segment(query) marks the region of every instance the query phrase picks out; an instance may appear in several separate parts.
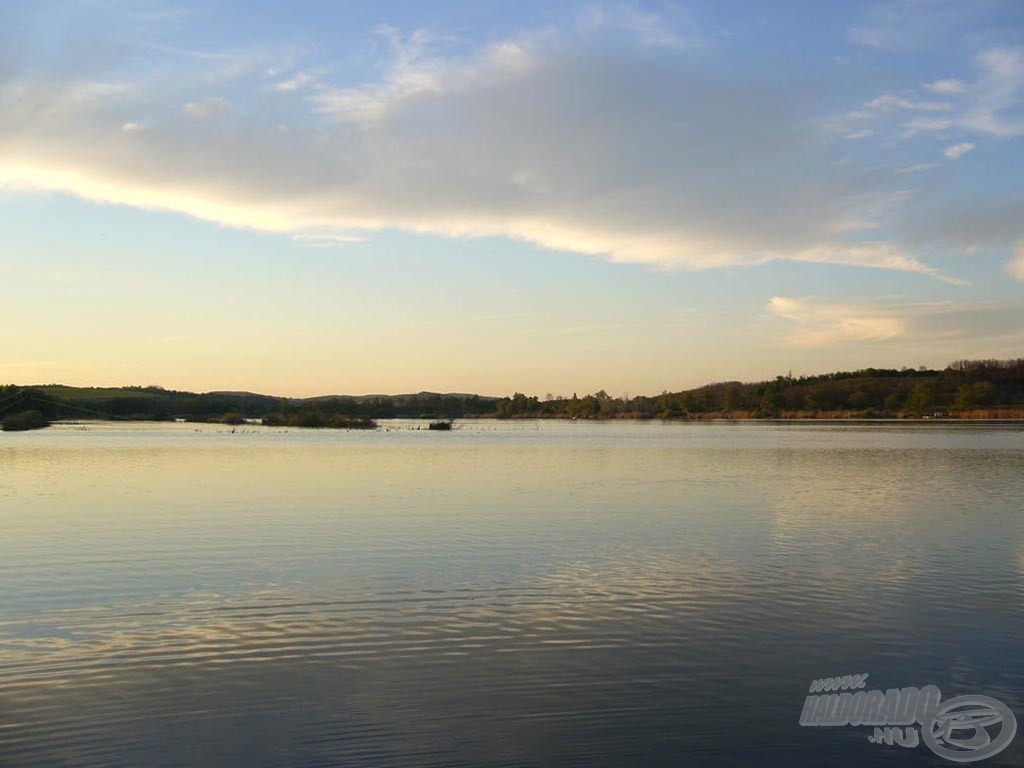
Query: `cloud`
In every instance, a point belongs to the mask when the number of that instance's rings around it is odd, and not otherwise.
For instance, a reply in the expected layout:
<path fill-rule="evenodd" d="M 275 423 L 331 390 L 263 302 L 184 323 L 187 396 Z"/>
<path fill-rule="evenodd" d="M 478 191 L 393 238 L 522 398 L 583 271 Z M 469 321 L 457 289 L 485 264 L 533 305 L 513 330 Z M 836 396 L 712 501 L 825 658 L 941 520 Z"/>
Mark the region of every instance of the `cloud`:
<path fill-rule="evenodd" d="M 966 343 L 1018 338 L 1024 319 L 1024 307 L 993 302 L 922 302 L 912 303 L 895 299 L 855 302 L 833 301 L 809 297 L 799 298 L 774 296 L 766 307 L 768 313 L 787 322 L 790 329 L 781 337 L 785 345 L 797 347 L 822 347 L 842 344 L 907 345 L 919 349 L 924 345 L 938 342 L 944 345 L 954 342 Z"/>
<path fill-rule="evenodd" d="M 776 296 L 770 300 L 767 309 L 773 315 L 794 322 L 798 328 L 785 339 L 790 346 L 815 347 L 854 342 L 883 342 L 902 336 L 906 331 L 905 323 L 898 317 L 867 306 L 835 303 Z"/>
<path fill-rule="evenodd" d="M 868 101 L 858 108 L 825 120 L 821 124 L 822 131 L 827 135 L 841 135 L 848 139 L 861 139 L 874 135 L 876 131 L 868 126 L 878 122 L 888 113 L 896 111 L 936 112 L 950 112 L 954 106 L 948 102 L 938 102 L 889 94 L 885 94 Z M 951 117 L 929 117 L 912 118 L 904 124 L 905 135 L 911 135 L 919 131 L 951 127 L 955 123 Z"/>
<path fill-rule="evenodd" d="M 943 150 L 943 155 L 948 158 L 953 159 L 957 159 L 970 152 L 975 148 L 974 144 L 967 142 L 962 142 L 957 144 L 949 146 Z"/>
<path fill-rule="evenodd" d="M 1024 88 L 1024 47 L 992 47 L 980 53 L 974 60 L 980 75 L 970 84 L 950 80 L 941 81 L 946 93 L 952 93 L 954 88 L 963 96 L 964 104 L 954 115 L 946 120 L 936 120 L 931 123 L 920 119 L 906 126 L 913 131 L 943 131 L 953 127 L 963 130 L 1000 138 L 1009 138 L 1024 135 L 1024 118 L 1019 116 Z M 937 83 L 925 87 L 933 90 Z"/>
<path fill-rule="evenodd" d="M 318 83 L 323 73 L 309 72 L 304 71 L 297 73 L 290 78 L 276 83 L 274 87 L 276 91 L 287 92 L 291 92 L 305 89 Z"/>
<path fill-rule="evenodd" d="M 847 30 L 847 38 L 855 44 L 871 48 L 881 48 L 894 47 L 895 43 L 907 39 L 906 31 L 903 27 L 905 15 L 902 11 L 901 4 L 878 4 L 870 9 L 859 22 Z"/>
<path fill-rule="evenodd" d="M 918 163 L 899 167 L 894 169 L 894 173 L 899 174 L 909 174 L 922 172 L 936 168 L 939 165 L 935 163 Z"/>
<path fill-rule="evenodd" d="M 199 119 L 206 119 L 227 113 L 231 108 L 231 102 L 226 99 L 219 97 L 212 97 L 198 101 L 190 102 L 185 105 L 184 110 L 189 116 Z"/>
<path fill-rule="evenodd" d="M 1014 259 L 1007 264 L 1007 268 L 1010 274 L 1017 280 L 1024 282 L 1024 239 L 1017 244 Z"/>
<path fill-rule="evenodd" d="M 289 92 L 301 90 L 307 87 L 315 81 L 315 77 L 307 73 L 299 73 L 299 74 L 287 80 L 281 81 L 274 85 L 276 90 L 283 92 Z"/>
<path fill-rule="evenodd" d="M 992 194 L 985 196 L 964 192 L 955 196 L 938 198 L 910 212 L 897 223 L 898 237 L 908 244 L 931 248 L 937 243 L 963 251 L 980 248 L 1011 251 L 1014 243 L 1024 238 L 1024 200 L 1021 196 Z"/>
<path fill-rule="evenodd" d="M 896 111 L 945 112 L 952 110 L 953 105 L 947 102 L 937 102 L 888 94 L 884 94 L 868 101 L 858 108 L 825 120 L 821 124 L 822 131 L 827 135 L 841 135 L 848 139 L 856 140 L 872 136 L 876 132 L 868 125 L 877 122 L 884 117 L 885 113 Z M 919 130 L 927 130 L 939 124 L 947 127 L 953 124 L 952 118 L 944 117 L 919 117 L 911 120 L 907 126 L 920 124 L 921 128 L 907 128 L 912 132 Z"/>
<path fill-rule="evenodd" d="M 1006 22 L 1000 18 L 1000 3 L 966 3 L 959 0 L 883 0 L 871 4 L 847 30 L 847 39 L 856 45 L 879 50 L 904 52 L 931 48 L 962 40 L 965 34 L 990 30 L 992 25 Z M 1013 0 L 1002 5 L 1009 6 L 1010 23 L 1015 22 Z"/>
<path fill-rule="evenodd" d="M 1004 138 L 1024 135 L 1024 117 L 1020 117 L 1021 94 L 1024 89 L 1024 47 L 996 47 L 979 54 L 977 62 L 982 74 L 971 88 L 972 100 L 962 119 L 964 127 L 982 133 Z M 1012 112 L 1015 116 L 1008 116 L 1006 112 Z"/>
<path fill-rule="evenodd" d="M 866 124 L 875 121 L 878 116 L 876 111 L 861 109 L 856 109 L 837 116 L 832 116 L 821 121 L 820 130 L 824 135 L 842 136 L 848 138 L 863 138 L 859 134 L 863 132 L 874 133 L 871 129 L 866 127 Z"/>
<path fill-rule="evenodd" d="M 957 79 L 942 79 L 924 85 L 925 90 L 933 93 L 944 94 L 963 94 L 967 89 L 965 83 Z"/>
<path fill-rule="evenodd" d="M 366 238 L 362 236 L 345 233 L 331 232 L 325 233 L 308 233 L 291 235 L 294 239 L 310 247 L 325 248 L 341 247 L 347 245 L 358 243 L 365 242 Z"/>
<path fill-rule="evenodd" d="M 953 108 L 949 102 L 938 102 L 910 99 L 889 94 L 885 94 L 870 101 L 865 105 L 869 108 L 881 110 L 898 109 L 925 111 L 947 111 Z"/>
<path fill-rule="evenodd" d="M 521 35 L 460 55 L 445 55 L 445 40 L 423 30 L 404 35 L 389 27 L 380 28 L 392 54 L 380 81 L 336 86 L 324 79 L 297 99 L 277 95 L 264 78 L 248 85 L 261 99 L 244 99 L 245 82 L 233 84 L 232 101 L 216 93 L 224 84 L 201 69 L 158 70 L 125 89 L 97 87 L 118 78 L 29 77 L 8 71 L 0 82 L 0 177 L 11 187 L 62 191 L 103 202 L 177 211 L 222 224 L 295 234 L 372 231 L 393 228 L 448 237 L 505 236 L 563 250 L 634 263 L 693 269 L 756 265 L 783 259 L 914 272 L 939 278 L 937 272 L 897 242 L 864 242 L 859 230 L 879 227 L 879 199 L 890 218 L 906 203 L 889 174 L 872 176 L 837 166 L 815 131 L 816 99 L 785 81 L 712 71 L 690 51 L 656 44 L 621 20 L 609 39 L 605 22 L 581 38 L 555 34 Z M 116 129 L 142 113 L 147 127 L 129 138 Z M 222 61 L 184 56 L 221 70 Z M 230 111 L 234 120 L 214 120 Z"/>
<path fill-rule="evenodd" d="M 954 127 L 955 121 L 949 118 L 915 118 L 904 123 L 903 126 L 904 131 L 903 135 L 908 138 L 922 132 L 932 132 L 945 131 Z"/>
<path fill-rule="evenodd" d="M 956 97 L 953 101 L 935 101 L 912 94 L 902 95 L 887 93 L 866 102 L 859 107 L 823 121 L 822 128 L 825 134 L 859 138 L 870 129 L 877 133 L 898 118 L 903 138 L 910 138 L 921 133 L 939 133 L 953 130 L 1000 138 L 1009 138 L 1024 135 L 1024 117 L 1020 117 L 1024 91 L 1024 48 L 997 46 L 985 50 L 976 56 L 974 62 L 979 75 L 971 82 L 953 79 L 935 81 L 922 86 L 925 91 Z M 893 117 L 905 112 L 930 113 L 906 118 Z"/>
<path fill-rule="evenodd" d="M 377 28 L 377 34 L 388 42 L 393 56 L 383 81 L 369 85 L 335 88 L 325 85 L 310 98 L 317 111 L 344 121 L 372 121 L 384 117 L 389 108 L 420 95 L 439 94 L 450 80 L 470 75 L 463 67 L 434 53 L 435 38 L 427 29 L 419 29 L 405 36 L 387 24 Z M 491 47 L 482 58 L 509 62 L 515 57 L 523 59 L 523 50 L 511 41 Z"/>
<path fill-rule="evenodd" d="M 887 242 L 864 242 L 853 245 L 837 246 L 819 246 L 789 255 L 792 260 L 816 263 L 858 266 L 928 274 L 948 284 L 963 285 L 963 281 L 943 275 L 936 270 L 922 263 L 903 248 Z"/>
<path fill-rule="evenodd" d="M 633 36 L 646 46 L 682 49 L 702 44 L 704 40 L 692 19 L 685 15 L 678 8 L 666 9 L 666 13 L 659 13 L 642 11 L 627 3 L 595 5 L 588 9 L 584 16 L 584 28 L 590 31 L 605 29 L 621 30 Z M 670 10 L 672 19 L 666 15 Z"/>

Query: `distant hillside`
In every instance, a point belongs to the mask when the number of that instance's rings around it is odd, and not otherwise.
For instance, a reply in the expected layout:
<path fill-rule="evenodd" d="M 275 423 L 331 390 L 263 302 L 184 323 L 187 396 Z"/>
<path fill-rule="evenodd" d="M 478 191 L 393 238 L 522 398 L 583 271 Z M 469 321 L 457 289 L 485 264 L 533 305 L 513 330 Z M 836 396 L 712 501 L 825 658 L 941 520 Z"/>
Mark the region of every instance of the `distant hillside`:
<path fill-rule="evenodd" d="M 719 382 L 688 390 L 628 398 L 614 398 L 601 391 L 592 395 L 544 401 L 518 393 L 497 403 L 500 418 L 539 417 L 600 419 L 625 418 L 695 419 L 708 418 L 929 418 L 938 416 L 968 418 L 1024 418 L 1024 359 L 956 361 L 943 370 L 919 369 L 869 369 L 801 377 L 779 376 L 772 380 L 753 383 Z"/>
<path fill-rule="evenodd" d="M 944 369 L 868 369 L 800 377 L 782 376 L 761 383 L 719 382 L 692 389 L 630 398 L 613 398 L 605 392 L 542 401 L 519 393 L 503 399 L 472 394 L 423 392 L 398 395 L 336 395 L 297 399 L 242 392 L 195 393 L 167 390 L 160 387 L 78 388 L 54 384 L 26 387 L 0 386 L 0 417 L 36 409 L 45 419 L 104 418 L 110 419 L 220 421 L 236 423 L 248 418 L 262 418 L 266 423 L 305 426 L 328 426 L 382 418 L 466 418 L 490 416 L 501 418 L 654 419 L 755 418 L 1024 418 L 1024 359 L 956 361 Z"/>
<path fill-rule="evenodd" d="M 91 401 L 107 400 L 115 398 L 144 398 L 156 395 L 171 394 L 161 388 L 157 387 L 90 387 L 84 388 L 59 385 L 36 385 L 28 388 L 44 393 L 48 396 L 71 402 L 84 400 Z"/>
<path fill-rule="evenodd" d="M 0 415 L 34 408 L 50 419 L 94 418 L 165 421 L 178 418 L 193 421 L 222 421 L 235 422 L 249 418 L 262 418 L 270 423 L 297 424 L 309 426 L 349 423 L 354 419 L 399 418 L 457 418 L 495 414 L 497 398 L 466 394 L 443 394 L 424 392 L 406 395 L 325 396 L 304 399 L 284 398 L 247 392 L 220 392 L 198 393 L 168 390 L 158 387 L 82 388 L 51 384 L 24 387 L 14 386 L 0 387 Z"/>
<path fill-rule="evenodd" d="M 296 403 L 329 401 L 334 399 L 351 400 L 359 402 L 384 400 L 394 400 L 408 402 L 433 400 L 437 398 L 469 400 L 475 398 L 485 401 L 497 402 L 500 398 L 469 393 L 439 393 L 423 391 L 418 393 L 393 395 L 381 394 L 347 395 L 324 395 L 307 398 L 291 399 Z"/>

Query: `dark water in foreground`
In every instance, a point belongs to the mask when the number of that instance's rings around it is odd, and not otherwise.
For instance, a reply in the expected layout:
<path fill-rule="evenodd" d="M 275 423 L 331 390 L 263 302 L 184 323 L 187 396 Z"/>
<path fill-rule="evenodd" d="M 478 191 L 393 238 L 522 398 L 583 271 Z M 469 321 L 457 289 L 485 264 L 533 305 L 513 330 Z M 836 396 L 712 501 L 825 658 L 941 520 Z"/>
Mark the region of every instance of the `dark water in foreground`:
<path fill-rule="evenodd" d="M 805 728 L 797 723 L 811 679 L 867 671 L 869 688 L 937 685 L 944 697 L 982 693 L 1007 703 L 1024 726 L 1024 432 L 1017 428 L 927 425 L 605 424 L 468 422 L 450 433 L 402 430 L 371 433 L 196 429 L 192 425 L 67 427 L 0 437 L 0 766 L 168 765 L 547 766 L 699 765 L 782 766 L 953 766 L 926 749 L 869 744 L 867 727 Z M 1024 732 L 1005 751 L 980 765 L 1024 765 Z"/>

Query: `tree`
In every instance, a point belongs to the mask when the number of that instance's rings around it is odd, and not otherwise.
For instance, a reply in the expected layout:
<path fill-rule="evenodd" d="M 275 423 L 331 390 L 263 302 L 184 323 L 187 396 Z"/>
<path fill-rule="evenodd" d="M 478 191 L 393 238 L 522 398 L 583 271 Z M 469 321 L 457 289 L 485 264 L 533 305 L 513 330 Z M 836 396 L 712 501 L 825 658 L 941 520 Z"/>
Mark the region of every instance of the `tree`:
<path fill-rule="evenodd" d="M 974 384 L 974 391 L 977 404 L 982 406 L 991 404 L 997 400 L 995 387 L 990 381 L 984 381 Z"/>
<path fill-rule="evenodd" d="M 734 411 L 741 410 L 743 406 L 741 389 L 739 383 L 731 383 L 726 386 L 725 392 L 724 405 L 726 411 Z"/>
<path fill-rule="evenodd" d="M 764 394 L 761 400 L 760 409 L 763 414 L 768 415 L 777 415 L 781 407 L 781 399 L 778 392 L 773 389 L 768 389 Z"/>
<path fill-rule="evenodd" d="M 885 398 L 884 405 L 885 409 L 891 411 L 897 411 L 902 409 L 906 398 L 902 392 L 897 391 L 891 393 Z"/>
<path fill-rule="evenodd" d="M 958 410 L 969 410 L 977 406 L 977 398 L 975 392 L 975 385 L 966 382 L 959 387 L 953 407 Z"/>
<path fill-rule="evenodd" d="M 920 383 L 915 385 L 908 398 L 906 404 L 906 409 L 917 414 L 925 414 L 932 410 L 935 404 L 934 387 L 929 384 Z"/>

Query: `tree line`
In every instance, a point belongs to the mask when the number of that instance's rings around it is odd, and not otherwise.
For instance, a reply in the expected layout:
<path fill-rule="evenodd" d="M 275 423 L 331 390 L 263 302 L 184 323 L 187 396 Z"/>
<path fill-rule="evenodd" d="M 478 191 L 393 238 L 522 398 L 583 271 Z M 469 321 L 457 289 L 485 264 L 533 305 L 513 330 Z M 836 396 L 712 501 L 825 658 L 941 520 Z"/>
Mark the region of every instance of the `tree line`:
<path fill-rule="evenodd" d="M 401 418 L 451 419 L 494 415 L 497 399 L 475 395 L 451 395 L 424 393 L 410 395 L 355 397 L 345 396 L 298 399 L 283 398 L 251 393 L 197 393 L 167 390 L 157 386 L 108 389 L 77 388 L 52 385 L 25 387 L 0 385 L 0 416 L 36 410 L 47 420 L 97 418 L 101 419 L 167 421 L 178 419 L 195 422 L 243 423 L 248 419 L 258 419 L 269 425 L 315 427 L 360 428 L 371 426 L 374 419 Z"/>
<path fill-rule="evenodd" d="M 883 369 L 873 368 L 809 376 L 780 375 L 771 380 L 751 383 L 728 381 L 652 396 L 612 397 L 603 390 L 582 396 L 541 399 L 518 393 L 498 401 L 495 415 L 500 418 L 564 418 L 585 419 L 650 418 L 671 419 L 722 417 L 809 417 L 835 415 L 869 418 L 968 415 L 984 416 L 1017 415 L 1024 417 L 1024 359 L 1003 360 L 958 360 L 941 370 L 922 368 Z"/>
<path fill-rule="evenodd" d="M 430 393 L 408 395 L 290 399 L 250 393 L 197 393 L 167 390 L 156 386 L 109 389 L 76 388 L 51 385 L 34 387 L 0 386 L 0 419 L 32 410 L 45 420 L 97 418 L 131 420 L 167 420 L 210 421 L 235 424 L 257 418 L 270 425 L 356 428 L 370 426 L 375 419 L 402 418 L 451 419 L 482 417 L 596 419 L 787 418 L 837 416 L 870 418 L 947 416 L 1024 416 L 1024 359 L 1004 360 L 956 360 L 944 369 L 867 369 L 797 377 L 787 375 L 755 383 L 728 381 L 653 396 L 613 397 L 603 390 L 582 396 L 540 398 L 519 393 L 504 398 Z"/>

